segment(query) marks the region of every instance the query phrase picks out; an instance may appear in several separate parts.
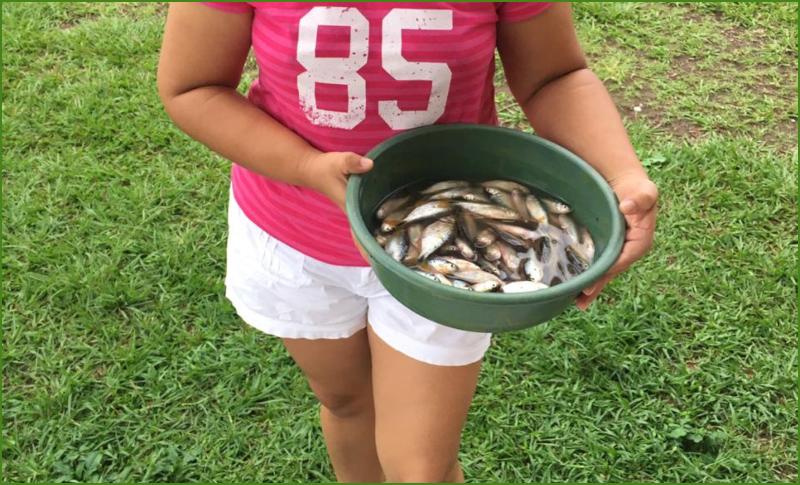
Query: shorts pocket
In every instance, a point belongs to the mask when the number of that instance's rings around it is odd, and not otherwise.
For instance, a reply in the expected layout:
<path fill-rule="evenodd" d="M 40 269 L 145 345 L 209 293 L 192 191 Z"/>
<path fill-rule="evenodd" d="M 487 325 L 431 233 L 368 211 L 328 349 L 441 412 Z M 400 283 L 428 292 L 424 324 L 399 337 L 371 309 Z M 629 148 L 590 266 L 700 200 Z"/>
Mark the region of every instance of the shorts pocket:
<path fill-rule="evenodd" d="M 305 271 L 306 256 L 278 240 L 264 231 L 260 231 L 260 268 L 270 281 L 297 288 L 311 283 L 311 279 Z"/>

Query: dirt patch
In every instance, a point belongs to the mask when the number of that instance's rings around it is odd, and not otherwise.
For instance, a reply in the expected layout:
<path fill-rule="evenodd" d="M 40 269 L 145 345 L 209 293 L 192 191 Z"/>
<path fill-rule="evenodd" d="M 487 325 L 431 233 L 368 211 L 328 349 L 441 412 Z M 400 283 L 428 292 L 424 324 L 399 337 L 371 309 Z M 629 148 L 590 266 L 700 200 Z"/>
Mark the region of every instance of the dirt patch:
<path fill-rule="evenodd" d="M 84 23 L 89 22 L 96 20 L 99 16 L 99 14 L 91 12 L 86 12 L 85 14 L 79 15 L 74 15 L 67 19 L 65 19 L 59 23 L 59 28 L 62 30 L 69 30 L 74 28 Z"/>

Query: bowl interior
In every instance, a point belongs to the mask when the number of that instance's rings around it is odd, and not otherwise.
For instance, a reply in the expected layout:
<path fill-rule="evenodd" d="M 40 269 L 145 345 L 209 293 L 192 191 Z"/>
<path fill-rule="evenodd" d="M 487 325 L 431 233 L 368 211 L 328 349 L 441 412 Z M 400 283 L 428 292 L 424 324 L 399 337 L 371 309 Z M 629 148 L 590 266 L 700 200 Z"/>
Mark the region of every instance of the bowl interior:
<path fill-rule="evenodd" d="M 503 128 L 473 125 L 443 125 L 410 130 L 385 142 L 367 154 L 376 162 L 373 170 L 363 175 L 351 177 L 348 189 L 348 213 L 355 235 L 373 259 L 373 264 L 389 265 L 406 277 L 415 277 L 426 282 L 432 288 L 439 286 L 442 291 L 470 294 L 462 290 L 452 289 L 418 276 L 389 257 L 371 236 L 379 223 L 374 212 L 384 199 L 400 189 L 410 185 L 449 179 L 480 181 L 492 179 L 509 179 L 534 187 L 572 205 L 576 220 L 587 227 L 593 236 L 596 248 L 594 262 L 586 272 L 556 287 L 529 294 L 502 295 L 498 294 L 471 294 L 475 297 L 531 298 L 536 295 L 544 296 L 571 291 L 575 293 L 601 276 L 614 262 L 622 246 L 623 223 L 614 194 L 604 180 L 593 168 L 566 149 L 535 136 Z"/>

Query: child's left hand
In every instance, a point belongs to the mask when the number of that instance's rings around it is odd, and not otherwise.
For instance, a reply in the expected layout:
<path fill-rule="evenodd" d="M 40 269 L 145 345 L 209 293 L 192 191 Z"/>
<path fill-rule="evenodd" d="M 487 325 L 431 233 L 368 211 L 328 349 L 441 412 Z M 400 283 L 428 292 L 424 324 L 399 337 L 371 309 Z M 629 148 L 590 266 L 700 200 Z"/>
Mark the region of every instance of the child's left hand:
<path fill-rule="evenodd" d="M 655 184 L 643 173 L 637 173 L 616 178 L 609 182 L 617 197 L 620 202 L 619 208 L 624 216 L 628 226 L 622 251 L 617 261 L 605 275 L 596 283 L 582 292 L 576 300 L 576 304 L 579 309 L 584 310 L 597 298 L 605 285 L 647 253 L 652 246 L 656 221 L 658 190 Z"/>

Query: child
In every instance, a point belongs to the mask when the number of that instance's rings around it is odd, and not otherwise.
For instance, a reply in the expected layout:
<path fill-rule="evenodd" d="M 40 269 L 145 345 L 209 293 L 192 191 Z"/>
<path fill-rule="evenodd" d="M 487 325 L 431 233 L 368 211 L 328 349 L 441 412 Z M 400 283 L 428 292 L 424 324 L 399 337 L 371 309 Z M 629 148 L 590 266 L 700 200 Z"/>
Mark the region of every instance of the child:
<path fill-rule="evenodd" d="M 496 124 L 493 81 L 495 47 L 499 49 L 509 86 L 537 133 L 568 148 L 592 164 L 612 184 L 629 227 L 623 252 L 611 272 L 578 298 L 577 305 L 584 310 L 608 281 L 648 251 L 654 234 L 657 191 L 638 161 L 607 91 L 587 66 L 573 27 L 569 4 L 404 2 L 315 4 L 301 3 L 175 3 L 169 9 L 158 74 L 158 88 L 167 112 L 182 130 L 233 162 L 229 218 L 227 296 L 247 324 L 282 339 L 320 401 L 322 430 L 338 481 L 436 482 L 464 480 L 457 459 L 460 435 L 476 385 L 481 360 L 490 343 L 490 335 L 455 330 L 425 319 L 402 306 L 383 289 L 353 242 L 343 210 L 347 175 L 369 171 L 373 163 L 360 155 L 400 131 L 424 125 L 462 122 Z M 245 98 L 236 91 L 250 47 L 258 63 L 259 75 Z"/>

